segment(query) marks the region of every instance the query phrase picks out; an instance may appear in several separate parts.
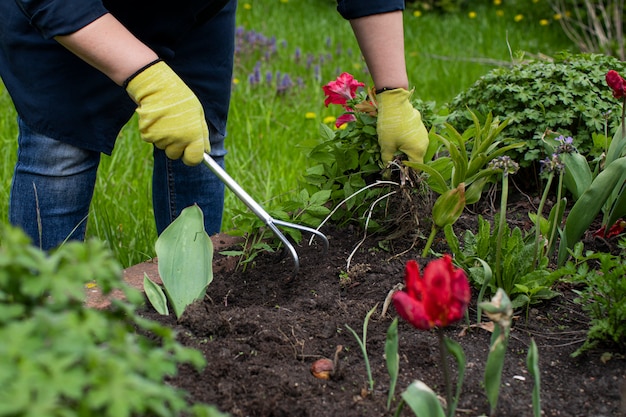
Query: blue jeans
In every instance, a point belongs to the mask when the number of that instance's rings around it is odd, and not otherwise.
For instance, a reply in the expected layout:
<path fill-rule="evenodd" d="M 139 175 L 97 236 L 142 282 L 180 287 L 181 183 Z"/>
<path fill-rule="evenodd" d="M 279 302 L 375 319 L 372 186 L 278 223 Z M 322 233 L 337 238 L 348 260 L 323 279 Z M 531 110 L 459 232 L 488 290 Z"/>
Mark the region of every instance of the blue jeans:
<path fill-rule="evenodd" d="M 33 240 L 33 244 L 44 250 L 54 248 L 66 240 L 84 240 L 88 215 L 96 180 L 97 169 L 100 161 L 100 153 L 78 148 L 34 132 L 19 119 L 18 156 L 12 181 L 9 206 L 9 220 L 13 225 L 21 227 Z M 179 160 L 170 160 L 162 150 L 154 149 L 153 190 L 153 204 L 157 229 L 159 234 L 177 217 L 184 208 L 196 204 L 203 210 L 206 232 L 210 235 L 220 232 L 224 200 L 224 184 L 203 164 L 193 167 L 186 166 Z M 224 138 L 209 124 L 212 157 L 221 165 L 225 162 Z"/>

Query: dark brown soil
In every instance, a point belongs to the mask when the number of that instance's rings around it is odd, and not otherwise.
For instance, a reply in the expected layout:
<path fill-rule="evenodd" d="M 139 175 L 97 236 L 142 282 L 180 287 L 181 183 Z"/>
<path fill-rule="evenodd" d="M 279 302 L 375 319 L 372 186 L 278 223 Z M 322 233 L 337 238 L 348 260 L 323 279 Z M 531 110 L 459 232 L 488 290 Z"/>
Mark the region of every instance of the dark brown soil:
<path fill-rule="evenodd" d="M 301 265 L 299 274 L 291 280 L 292 259 L 277 253 L 263 253 L 245 270 L 234 270 L 234 261 L 216 253 L 214 278 L 205 300 L 190 307 L 178 323 L 173 316 L 163 318 L 148 310 L 145 314 L 168 324 L 178 331 L 181 342 L 204 353 L 209 365 L 200 373 L 184 366 L 171 383 L 190 392 L 190 401 L 214 404 L 233 416 L 326 416 L 349 417 L 393 416 L 402 391 L 415 379 L 422 380 L 441 396 L 444 392 L 436 332 L 416 330 L 401 320 L 399 324 L 400 376 L 390 411 L 386 406 L 389 384 L 384 355 L 386 332 L 396 313 L 392 305 L 383 317 L 382 307 L 390 291 L 403 280 L 405 261 L 416 258 L 422 269 L 428 260 L 420 258 L 423 239 L 412 250 L 410 238 L 395 241 L 393 253 L 379 249 L 375 236 L 366 241 L 353 257 L 347 274 L 347 260 L 363 234 L 353 230 L 323 229 L 330 241 L 330 252 L 324 257 L 320 245 L 307 246 L 308 239 L 297 248 Z M 542 412 L 544 416 L 625 416 L 626 359 L 623 353 L 607 347 L 572 358 L 571 354 L 584 342 L 589 320 L 574 301 L 573 289 L 562 285 L 559 297 L 516 313 L 507 353 L 497 411 L 497 416 L 532 416 L 532 380 L 526 367 L 526 357 L 531 337 L 537 342 L 540 359 Z M 446 329 L 446 334 L 461 344 L 467 357 L 467 372 L 456 416 L 482 416 L 490 413 L 482 382 L 489 347 L 490 333 L 478 328 L 465 329 L 461 322 Z M 340 373 L 330 380 L 316 379 L 309 371 L 311 364 L 322 357 L 332 358 L 338 346 L 344 347 L 339 355 Z M 376 306 L 367 331 L 367 349 L 375 388 L 370 392 L 364 357 L 348 325 L 361 336 L 366 313 Z M 459 230 L 475 227 L 476 215 L 466 214 L 456 223 Z M 524 199 L 519 200 L 519 218 L 527 218 Z M 475 302 L 468 313 L 472 324 L 476 319 Z M 401 416 L 412 415 L 406 406 Z M 482 214 L 490 214 L 486 204 Z"/>

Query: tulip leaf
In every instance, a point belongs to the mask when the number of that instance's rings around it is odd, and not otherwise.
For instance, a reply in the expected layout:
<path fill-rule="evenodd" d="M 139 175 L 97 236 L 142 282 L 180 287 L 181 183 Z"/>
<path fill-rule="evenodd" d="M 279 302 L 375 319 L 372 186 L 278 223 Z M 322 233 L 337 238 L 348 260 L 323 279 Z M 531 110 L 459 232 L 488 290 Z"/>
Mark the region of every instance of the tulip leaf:
<path fill-rule="evenodd" d="M 567 217 L 559 249 L 558 260 L 558 265 L 563 265 L 567 257 L 568 252 L 589 227 L 618 185 L 621 187 L 624 181 L 624 174 L 626 171 L 626 156 L 616 160 L 601 172 L 597 176 L 590 185 L 575 203 L 572 208 Z"/>
<path fill-rule="evenodd" d="M 158 258 L 158 269 L 167 295 L 177 318 L 181 317 L 187 306 L 203 297 L 207 287 L 213 278 L 212 268 L 213 246 L 210 238 L 205 231 L 202 211 L 196 204 L 183 210 L 177 219 L 170 224 L 158 238 L 155 247 Z"/>
<path fill-rule="evenodd" d="M 387 404 L 388 411 L 395 393 L 395 389 L 399 373 L 399 364 L 398 341 L 398 321 L 397 316 L 392 322 L 387 331 L 385 347 L 385 352 L 387 368 L 390 378 L 390 383 Z"/>
<path fill-rule="evenodd" d="M 407 166 L 417 170 L 422 171 L 429 175 L 428 182 L 430 187 L 436 192 L 442 194 L 449 189 L 448 185 L 445 180 L 440 171 L 428 165 L 422 163 L 412 162 L 407 161 L 403 163 Z"/>
<path fill-rule="evenodd" d="M 527 367 L 530 374 L 534 381 L 532 396 L 533 408 L 533 413 L 534 417 L 541 417 L 540 390 L 540 379 L 539 358 L 538 349 L 534 339 L 531 338 L 531 343 L 528 351 L 527 360 Z"/>
<path fill-rule="evenodd" d="M 461 345 L 457 342 L 446 337 L 444 340 L 446 350 L 454 357 L 457 364 L 457 382 L 455 395 L 451 404 L 448 405 L 447 414 L 454 417 L 456 408 L 462 389 L 466 367 L 466 357 Z"/>
<path fill-rule="evenodd" d="M 484 380 L 485 391 L 490 405 L 491 413 L 489 414 L 493 415 L 497 405 L 499 395 L 501 379 L 507 342 L 507 341 L 500 332 L 500 337 L 496 337 L 491 346 L 485 367 Z M 499 328 L 496 324 L 495 329 Z M 497 334 L 494 330 L 494 336 Z"/>
<path fill-rule="evenodd" d="M 164 315 L 169 315 L 169 309 L 168 309 L 166 296 L 161 287 L 157 284 L 150 280 L 146 273 L 144 273 L 144 279 L 143 283 L 144 291 L 147 297 L 151 304 L 159 314 Z"/>
<path fill-rule="evenodd" d="M 616 131 L 612 139 L 608 149 L 605 162 L 605 166 L 607 166 L 622 156 L 623 156 L 623 151 L 626 144 L 626 137 L 623 136 L 623 121 Z"/>
<path fill-rule="evenodd" d="M 591 184 L 593 179 L 593 175 L 586 159 L 584 156 L 578 153 L 562 153 L 560 157 L 565 166 L 563 181 L 565 186 L 572 194 L 574 201 L 578 199 Z"/>
<path fill-rule="evenodd" d="M 626 188 L 623 184 L 622 187 L 617 194 L 614 201 L 609 213 L 604 223 L 607 230 L 616 223 L 619 218 L 626 214 Z"/>
<path fill-rule="evenodd" d="M 436 395 L 426 384 L 421 381 L 415 381 L 402 393 L 402 397 L 405 402 L 411 409 L 417 417 L 445 417 L 445 414 L 441 404 Z"/>

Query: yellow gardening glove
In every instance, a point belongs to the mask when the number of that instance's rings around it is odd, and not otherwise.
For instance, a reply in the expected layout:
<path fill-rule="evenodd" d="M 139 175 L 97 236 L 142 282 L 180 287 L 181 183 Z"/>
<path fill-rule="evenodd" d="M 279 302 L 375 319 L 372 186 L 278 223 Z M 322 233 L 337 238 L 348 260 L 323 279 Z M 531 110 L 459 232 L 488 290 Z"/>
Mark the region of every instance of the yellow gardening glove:
<path fill-rule="evenodd" d="M 186 165 L 196 165 L 203 161 L 203 153 L 210 151 L 209 135 L 202 105 L 196 96 L 189 88 L 165 62 L 157 62 L 138 73 L 127 83 L 126 90 L 138 106 L 137 111 L 139 118 L 139 131 L 144 141 L 151 143 L 158 148 L 164 150 L 167 156 L 172 159 L 181 158 Z"/>
<path fill-rule="evenodd" d="M 412 106 L 409 99 L 412 93 L 402 88 L 385 91 L 377 95 L 378 109 L 377 128 L 378 140 L 381 150 L 382 161 L 386 164 L 392 160 L 395 152 L 399 150 L 408 156 L 409 161 L 422 163 L 429 143 L 428 133 L 422 121 L 420 112 Z"/>

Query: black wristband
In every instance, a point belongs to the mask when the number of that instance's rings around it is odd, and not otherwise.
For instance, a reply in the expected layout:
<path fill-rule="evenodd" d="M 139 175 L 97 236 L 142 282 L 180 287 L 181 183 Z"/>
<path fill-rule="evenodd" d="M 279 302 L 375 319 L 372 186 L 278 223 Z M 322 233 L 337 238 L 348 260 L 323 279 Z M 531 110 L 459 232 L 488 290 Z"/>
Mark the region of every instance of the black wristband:
<path fill-rule="evenodd" d="M 158 58 L 157 59 L 149 63 L 142 67 L 130 76 L 123 82 L 122 87 L 126 89 L 128 85 L 135 77 L 148 68 L 162 61 L 162 59 Z"/>
<path fill-rule="evenodd" d="M 384 87 L 380 89 L 376 89 L 375 92 L 377 95 L 387 91 L 394 90 L 398 88 Z"/>

